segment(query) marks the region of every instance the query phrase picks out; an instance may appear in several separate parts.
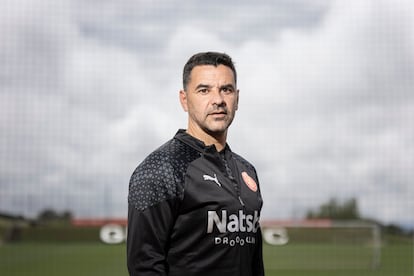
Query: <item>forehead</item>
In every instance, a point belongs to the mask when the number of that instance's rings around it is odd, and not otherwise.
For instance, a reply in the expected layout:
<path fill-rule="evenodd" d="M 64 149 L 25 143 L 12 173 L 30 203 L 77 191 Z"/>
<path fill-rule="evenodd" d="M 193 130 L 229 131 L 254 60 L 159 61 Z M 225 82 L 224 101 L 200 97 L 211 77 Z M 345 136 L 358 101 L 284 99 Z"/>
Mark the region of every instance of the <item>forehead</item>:
<path fill-rule="evenodd" d="M 218 65 L 217 67 L 213 65 L 198 65 L 193 68 L 191 72 L 190 77 L 189 85 L 197 85 L 201 83 L 206 84 L 231 84 L 235 85 L 234 75 L 232 69 L 224 65 Z"/>

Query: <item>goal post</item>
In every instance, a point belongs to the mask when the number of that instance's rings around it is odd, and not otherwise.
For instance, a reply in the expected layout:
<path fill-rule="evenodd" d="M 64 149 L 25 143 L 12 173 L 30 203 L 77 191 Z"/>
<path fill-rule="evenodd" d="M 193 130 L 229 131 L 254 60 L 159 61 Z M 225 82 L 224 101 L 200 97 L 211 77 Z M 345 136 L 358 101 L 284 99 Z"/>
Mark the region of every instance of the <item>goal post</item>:
<path fill-rule="evenodd" d="M 310 220 L 290 221 L 265 221 L 261 222 L 263 238 L 267 245 L 265 249 L 272 260 L 272 269 L 356 269 L 366 268 L 375 269 L 379 267 L 381 258 L 381 236 L 379 224 L 363 221 Z"/>

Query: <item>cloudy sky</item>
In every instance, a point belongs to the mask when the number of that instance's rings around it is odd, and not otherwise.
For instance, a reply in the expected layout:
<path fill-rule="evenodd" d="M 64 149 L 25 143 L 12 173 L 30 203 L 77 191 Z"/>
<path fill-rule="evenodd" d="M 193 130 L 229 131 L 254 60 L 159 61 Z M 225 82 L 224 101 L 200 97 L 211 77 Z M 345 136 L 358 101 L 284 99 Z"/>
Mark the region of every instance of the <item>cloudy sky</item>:
<path fill-rule="evenodd" d="M 315 208 L 332 197 L 340 199 L 357 198 L 362 215 L 389 223 L 394 222 L 414 225 L 414 2 L 409 0 L 313 1 L 297 0 L 255 1 L 217 1 L 47 0 L 0 0 L 0 211 L 35 216 L 42 208 L 71 209 L 76 217 L 126 217 L 126 201 L 129 177 L 134 169 L 148 153 L 172 137 L 179 128 L 186 128 L 186 115 L 178 103 L 182 66 L 194 52 L 211 50 L 225 52 L 234 58 L 239 75 L 240 107 L 228 138 L 232 149 L 254 163 L 258 171 L 265 203 L 262 217 L 275 219 L 300 218 L 308 208 Z"/>

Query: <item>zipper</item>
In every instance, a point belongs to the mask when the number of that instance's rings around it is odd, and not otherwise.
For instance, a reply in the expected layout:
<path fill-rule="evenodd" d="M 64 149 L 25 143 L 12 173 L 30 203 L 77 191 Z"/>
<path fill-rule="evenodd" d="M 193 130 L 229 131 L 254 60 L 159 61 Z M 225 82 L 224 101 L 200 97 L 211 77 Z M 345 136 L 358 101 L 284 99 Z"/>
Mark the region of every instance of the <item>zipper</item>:
<path fill-rule="evenodd" d="M 240 203 L 242 207 L 245 207 L 245 203 L 243 201 L 241 197 L 241 194 L 239 184 L 234 176 L 234 175 L 229 165 L 224 152 L 223 153 L 219 153 L 220 156 L 224 165 L 226 173 L 228 177 L 231 181 L 233 184 L 234 189 L 236 193 L 237 198 Z"/>
<path fill-rule="evenodd" d="M 245 205 L 240 195 L 239 194 L 238 198 L 242 206 L 244 207 Z"/>

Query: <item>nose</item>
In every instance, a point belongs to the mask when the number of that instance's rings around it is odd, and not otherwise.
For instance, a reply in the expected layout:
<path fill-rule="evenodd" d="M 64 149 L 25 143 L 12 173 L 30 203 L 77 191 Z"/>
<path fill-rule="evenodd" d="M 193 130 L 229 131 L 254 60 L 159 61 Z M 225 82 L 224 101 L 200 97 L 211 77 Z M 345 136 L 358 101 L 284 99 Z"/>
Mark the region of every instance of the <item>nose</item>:
<path fill-rule="evenodd" d="M 214 88 L 211 94 L 212 95 L 211 102 L 214 105 L 221 106 L 225 105 L 224 97 L 222 91 L 221 93 L 220 89 Z"/>

